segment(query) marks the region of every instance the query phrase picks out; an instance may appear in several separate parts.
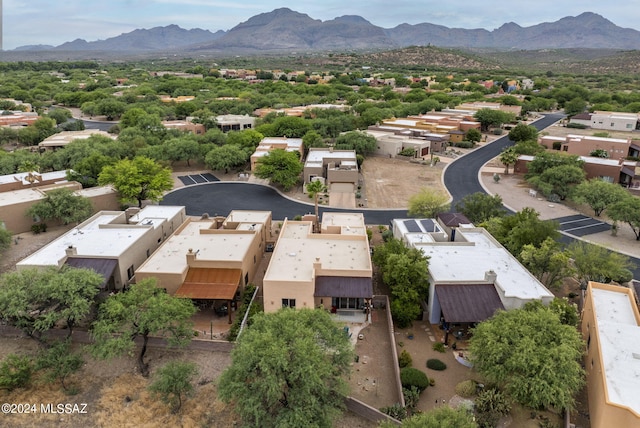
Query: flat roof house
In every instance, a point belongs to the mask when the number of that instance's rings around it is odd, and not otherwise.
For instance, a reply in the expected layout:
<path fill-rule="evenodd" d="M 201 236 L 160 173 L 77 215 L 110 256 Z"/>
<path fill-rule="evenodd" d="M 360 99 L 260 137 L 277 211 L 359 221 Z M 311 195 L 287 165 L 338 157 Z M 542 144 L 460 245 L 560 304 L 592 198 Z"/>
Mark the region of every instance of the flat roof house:
<path fill-rule="evenodd" d="M 105 277 L 103 288 L 107 290 L 120 290 L 133 281 L 135 268 L 141 265 L 160 245 L 176 229 L 186 220 L 185 208 L 181 206 L 166 206 L 150 205 L 141 210 L 133 209 L 126 211 L 101 211 L 71 230 L 17 263 L 17 270 L 53 266 L 61 267 L 66 264 L 71 266 L 92 268 Z"/>
<path fill-rule="evenodd" d="M 250 160 L 251 166 L 251 171 L 255 171 L 259 159 L 265 156 L 274 149 L 281 149 L 290 152 L 298 152 L 301 158 L 303 151 L 303 142 L 301 138 L 273 137 L 265 137 L 259 144 L 255 151 L 251 156 Z"/>
<path fill-rule="evenodd" d="M 321 307 L 335 312 L 360 310 L 368 300 L 372 298 L 372 268 L 369 245 L 363 213 L 328 212 L 322 215 L 321 233 L 313 233 L 313 221 L 284 221 L 282 228 L 263 281 L 264 312 L 274 312 L 283 307 L 308 308 L 316 308 Z"/>
<path fill-rule="evenodd" d="M 311 182 L 314 177 L 324 177 L 326 186 L 330 189 L 332 184 L 337 183 L 342 183 L 351 184 L 354 191 L 359 181 L 357 159 L 355 150 L 335 150 L 332 148 L 311 148 L 307 155 L 303 171 L 305 184 Z"/>
<path fill-rule="evenodd" d="M 95 135 L 99 135 L 111 139 L 115 140 L 117 136 L 101 130 L 83 130 L 79 131 L 64 131 L 51 135 L 38 144 L 38 148 L 42 150 L 56 150 L 64 147 L 76 140 L 83 140 Z"/>
<path fill-rule="evenodd" d="M 392 224 L 393 235 L 410 247 L 420 249 L 429 259 L 429 268 L 430 283 L 428 304 L 429 322 L 435 324 L 443 320 L 450 323 L 476 323 L 491 317 L 496 310 L 503 309 L 508 310 L 522 307 L 526 303 L 535 300 L 541 300 L 546 304 L 553 300 L 553 294 L 527 270 L 501 245 L 484 229 L 459 223 L 453 242 L 436 219 L 393 219 Z"/>
<path fill-rule="evenodd" d="M 640 382 L 640 313 L 631 289 L 619 286 L 590 282 L 587 287 L 581 326 L 583 337 L 587 344 L 587 351 L 585 357 L 590 423 L 593 428 L 624 427 L 640 427 L 640 394 L 638 394 Z"/>
<path fill-rule="evenodd" d="M 232 211 L 226 218 L 222 217 L 209 218 L 208 216 L 198 219 L 190 218 L 149 257 L 135 272 L 136 280 L 152 277 L 157 279 L 159 286 L 165 288 L 169 294 L 195 299 L 212 301 L 217 300 L 232 301 L 243 287 L 253 281 L 270 236 L 271 224 L 271 211 Z"/>

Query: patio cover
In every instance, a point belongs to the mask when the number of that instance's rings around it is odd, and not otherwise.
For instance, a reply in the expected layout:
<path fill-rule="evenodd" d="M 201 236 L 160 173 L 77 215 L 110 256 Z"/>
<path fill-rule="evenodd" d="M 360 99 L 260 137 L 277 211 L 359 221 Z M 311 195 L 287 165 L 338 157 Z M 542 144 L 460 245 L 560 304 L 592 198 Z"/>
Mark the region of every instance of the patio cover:
<path fill-rule="evenodd" d="M 100 289 L 104 289 L 107 283 L 111 277 L 118 263 L 117 259 L 94 258 L 72 257 L 68 257 L 65 264 L 72 267 L 90 269 L 103 276 L 103 281 L 100 285 Z"/>
<path fill-rule="evenodd" d="M 211 268 L 190 268 L 184 281 L 175 294 L 176 296 L 194 299 L 227 300 L 233 300 L 238 288 L 242 274 L 241 269 Z"/>
<path fill-rule="evenodd" d="M 493 284 L 448 284 L 444 285 L 436 284 L 436 294 L 445 320 L 450 323 L 474 323 L 483 321 L 489 318 L 499 309 L 505 309 Z"/>
<path fill-rule="evenodd" d="M 315 297 L 368 298 L 372 298 L 373 294 L 372 283 L 371 277 L 344 277 L 322 276 L 318 276 L 315 281 Z"/>

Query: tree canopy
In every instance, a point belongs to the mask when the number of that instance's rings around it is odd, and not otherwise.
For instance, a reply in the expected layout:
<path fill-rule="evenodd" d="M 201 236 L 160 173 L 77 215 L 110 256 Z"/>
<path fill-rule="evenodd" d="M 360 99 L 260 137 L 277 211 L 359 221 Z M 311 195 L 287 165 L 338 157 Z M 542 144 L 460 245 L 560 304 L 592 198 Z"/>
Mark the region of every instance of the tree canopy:
<path fill-rule="evenodd" d="M 303 165 L 300 163 L 298 152 L 288 152 L 282 149 L 274 149 L 265 156 L 258 159 L 255 174 L 258 178 L 269 179 L 272 183 L 281 185 L 285 191 L 288 190 L 296 184 L 303 169 Z"/>
<path fill-rule="evenodd" d="M 197 310 L 190 299 L 175 297 L 168 294 L 162 289 L 157 287 L 156 280 L 149 278 L 132 285 L 129 290 L 110 296 L 101 306 L 98 318 L 91 328 L 94 341 L 92 348 L 93 355 L 100 358 L 109 358 L 120 355 L 126 352 L 132 352 L 135 347 L 134 340 L 138 337 L 142 337 L 142 346 L 137 358 L 137 366 L 143 376 L 148 376 L 149 371 L 148 364 L 144 360 L 149 337 L 152 335 L 166 338 L 171 346 L 182 346 L 187 345 L 193 336 L 192 324 L 190 319 Z"/>
<path fill-rule="evenodd" d="M 605 210 L 615 204 L 622 201 L 629 196 L 626 190 L 619 185 L 599 179 L 593 179 L 580 183 L 575 187 L 572 199 L 579 203 L 587 203 L 593 210 L 595 216 L 599 216 Z"/>
<path fill-rule="evenodd" d="M 170 170 L 163 167 L 151 159 L 141 156 L 137 156 L 131 160 L 125 159 L 119 161 L 113 165 L 108 165 L 104 167 L 97 180 L 101 185 L 112 184 L 116 190 L 120 195 L 123 202 L 137 201 L 139 207 L 142 207 L 142 202 L 146 200 L 159 201 L 162 197 L 164 192 L 172 189 L 173 183 Z"/>
<path fill-rule="evenodd" d="M 538 136 L 538 130 L 534 126 L 523 123 L 520 123 L 511 129 L 508 135 L 511 140 L 517 143 L 523 141 L 536 141 Z"/>
<path fill-rule="evenodd" d="M 556 287 L 561 285 L 563 279 L 572 276 L 574 272 L 571 266 L 570 257 L 569 253 L 562 250 L 560 243 L 549 237 L 543 241 L 539 247 L 531 244 L 524 245 L 518 257 L 522 264 L 526 268 L 540 281 L 548 287 Z"/>
<path fill-rule="evenodd" d="M 614 281 L 621 283 L 629 281 L 633 278 L 633 273 L 629 270 L 635 267 L 628 257 L 620 253 L 611 251 L 599 245 L 595 245 L 580 241 L 575 241 L 568 246 L 567 250 L 573 261 L 573 266 L 576 278 L 584 288 L 589 281 L 607 283 Z"/>
<path fill-rule="evenodd" d="M 81 196 L 75 194 L 73 190 L 65 188 L 49 190 L 44 199 L 31 206 L 27 211 L 27 216 L 32 217 L 38 217 L 43 220 L 58 220 L 66 225 L 70 223 L 78 223 L 88 218 L 93 211 L 92 203 L 88 198 Z"/>
<path fill-rule="evenodd" d="M 226 174 L 229 169 L 241 166 L 247 162 L 248 157 L 246 151 L 239 146 L 232 144 L 226 144 L 226 145 L 215 147 L 206 154 L 205 163 L 210 170 L 224 170 Z"/>
<path fill-rule="evenodd" d="M 410 197 L 408 214 L 415 217 L 434 218 L 439 213 L 448 211 L 450 207 L 447 196 L 443 193 L 426 188 L 422 188 L 420 192 Z"/>
<path fill-rule="evenodd" d="M 148 387 L 152 394 L 160 398 L 166 403 L 171 406 L 172 413 L 178 413 L 182 406 L 183 400 L 193 394 L 194 388 L 192 383 L 194 378 L 198 372 L 197 366 L 193 362 L 171 361 L 164 366 L 158 369 L 153 383 Z"/>
<path fill-rule="evenodd" d="M 460 407 L 454 409 L 448 406 L 444 406 L 422 413 L 416 414 L 402 421 L 402 428 L 476 428 L 477 426 L 472 413 Z M 390 422 L 383 422 L 379 428 L 393 428 L 398 426 Z"/>
<path fill-rule="evenodd" d="M 511 122 L 516 119 L 513 113 L 504 112 L 500 110 L 497 110 L 485 108 L 477 111 L 474 116 L 476 120 L 480 122 L 482 131 L 486 132 L 492 127 L 498 127 L 505 123 Z"/>
<path fill-rule="evenodd" d="M 460 202 L 456 203 L 455 209 L 464 214 L 472 223 L 477 224 L 481 223 L 493 217 L 501 217 L 507 214 L 503 206 L 502 198 L 497 194 L 492 196 L 482 192 L 477 192 L 465 196 Z"/>
<path fill-rule="evenodd" d="M 0 276 L 0 318 L 5 320 L 11 325 L 21 330 L 28 336 L 42 344 L 46 344 L 43 334 L 59 323 L 65 323 L 70 336 L 76 323 L 88 315 L 95 298 L 104 279 L 101 275 L 92 270 L 66 267 L 59 269 L 55 266 L 44 270 L 30 269 L 6 273 Z"/>
<path fill-rule="evenodd" d="M 609 216 L 612 220 L 627 223 L 634 233 L 636 237 L 636 240 L 640 240 L 640 198 L 631 196 L 628 196 L 610 206 L 607 212 Z"/>
<path fill-rule="evenodd" d="M 254 322 L 244 331 L 232 353 L 232 365 L 221 375 L 218 391 L 222 400 L 234 403 L 235 409 L 247 426 L 275 427 L 284 426 L 308 426 L 312 420 L 315 426 L 328 427 L 344 406 L 344 395 L 349 391 L 344 379 L 353 360 L 353 350 L 347 335 L 337 326 L 326 311 L 306 309 L 298 310 L 286 308 L 274 313 L 259 313 L 254 316 Z"/>
<path fill-rule="evenodd" d="M 574 326 L 563 324 L 557 313 L 542 305 L 527 309 L 518 309 L 498 312 L 490 319 L 481 323 L 474 329 L 470 344 L 471 357 L 475 368 L 491 382 L 495 383 L 517 402 L 533 409 L 542 409 L 571 410 L 575 404 L 575 396 L 584 383 L 584 371 L 581 366 L 580 359 L 584 351 L 584 344 L 578 331 Z"/>

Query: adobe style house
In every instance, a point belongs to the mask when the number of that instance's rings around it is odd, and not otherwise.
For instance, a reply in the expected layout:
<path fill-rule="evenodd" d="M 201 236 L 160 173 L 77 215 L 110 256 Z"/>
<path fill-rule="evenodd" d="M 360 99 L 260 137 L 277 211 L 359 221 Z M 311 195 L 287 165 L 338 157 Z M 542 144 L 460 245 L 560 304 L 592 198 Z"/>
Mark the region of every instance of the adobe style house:
<path fill-rule="evenodd" d="M 357 188 L 359 176 L 356 154 L 355 150 L 335 150 L 332 148 L 311 148 L 308 153 L 305 161 L 303 173 L 304 177 L 304 183 L 306 184 L 317 178 L 322 178 L 330 191 L 333 184 L 351 185 L 353 192 Z"/>
<path fill-rule="evenodd" d="M 64 131 L 51 135 L 38 144 L 39 151 L 53 151 L 62 148 L 76 140 L 84 140 L 94 135 L 98 135 L 115 140 L 117 136 L 104 131 L 96 130 L 83 130 L 81 131 Z"/>
<path fill-rule="evenodd" d="M 421 250 L 424 255 L 429 257 L 428 269 L 429 275 L 428 321 L 434 325 L 442 322 L 465 325 L 480 322 L 492 316 L 496 310 L 508 310 L 518 308 L 531 301 L 540 300 L 546 305 L 553 300 L 554 295 L 530 273 L 500 244 L 484 229 L 450 219 L 449 225 L 458 224 L 453 240 L 438 221 L 434 219 L 393 219 L 392 224 L 393 236 L 409 247 Z"/>
<path fill-rule="evenodd" d="M 220 115 L 216 117 L 216 123 L 218 128 L 224 133 L 232 131 L 240 131 L 255 128 L 255 117 L 247 115 Z"/>
<path fill-rule="evenodd" d="M 634 156 L 631 139 L 612 138 L 570 134 L 565 137 L 555 136 L 543 136 L 539 138 L 538 142 L 550 150 L 556 145 L 560 144 L 560 150 L 571 155 L 588 156 L 595 150 L 604 150 L 608 155 L 608 159 L 622 160 L 629 156 Z M 636 146 L 635 152 L 637 153 L 640 148 Z"/>
<path fill-rule="evenodd" d="M 48 191 L 64 188 L 73 190 L 76 195 L 86 197 L 90 199 L 94 211 L 119 209 L 120 205 L 115 190 L 109 186 L 105 186 L 83 189 L 80 183 L 66 181 L 66 171 L 57 171 L 40 174 L 36 172 L 22 173 L 0 176 L 0 222 L 13 234 L 28 232 L 34 224 L 39 223 L 40 219 L 26 216 L 27 210 L 33 205 L 45 199 Z M 54 221 L 47 221 L 49 226 L 61 224 Z"/>
<path fill-rule="evenodd" d="M 397 156 L 404 150 L 413 148 L 416 158 L 429 155 L 433 152 L 442 152 L 449 146 L 450 134 L 436 134 L 421 130 L 404 129 L 381 125 L 379 126 L 370 126 L 366 133 L 376 138 L 377 145 L 374 153 L 378 155 L 393 157 Z"/>
<path fill-rule="evenodd" d="M 592 113 L 584 113 L 573 116 L 568 123 L 575 123 L 587 126 L 593 129 L 599 129 L 611 131 L 625 131 L 629 132 L 640 129 L 640 114 L 636 113 L 603 111 L 596 111 Z"/>
<path fill-rule="evenodd" d="M 133 282 L 135 269 L 143 263 L 160 245 L 167 238 L 186 220 L 185 208 L 181 206 L 166 206 L 150 205 L 140 210 L 135 208 L 124 211 L 101 211 L 71 230 L 17 263 L 16 269 L 41 268 L 52 266 L 61 267 L 66 264 L 74 267 L 91 268 L 104 276 L 103 290 L 110 291 L 121 290 Z"/>
<path fill-rule="evenodd" d="M 583 168 L 586 173 L 586 179 L 598 178 L 613 183 L 618 183 L 626 187 L 637 189 L 640 185 L 640 173 L 636 173 L 637 167 L 637 162 L 631 161 L 599 158 L 595 157 L 579 156 L 584 162 Z M 528 172 L 527 166 L 534 158 L 534 156 L 524 155 L 520 155 L 514 167 L 514 173 L 524 174 Z"/>
<path fill-rule="evenodd" d="M 323 214 L 320 233 L 313 233 L 313 221 L 284 221 L 267 270 L 263 280 L 264 312 L 274 312 L 283 307 L 306 308 L 322 308 L 337 313 L 352 313 L 361 309 L 372 297 L 372 269 L 369 244 L 363 215 L 359 213 L 332 212 Z"/>
<path fill-rule="evenodd" d="M 164 288 L 170 294 L 213 303 L 218 300 L 230 302 L 236 299 L 247 284 L 253 282 L 267 243 L 270 239 L 271 219 L 271 211 L 232 211 L 226 218 L 220 217 L 210 218 L 206 215 L 199 219 L 188 218 L 135 272 L 136 282 L 145 278 L 156 278 L 160 287 Z"/>
<path fill-rule="evenodd" d="M 590 423 L 593 428 L 624 427 L 640 427 L 640 396 L 638 388 L 640 381 L 640 313 L 631 289 L 614 285 L 590 282 L 587 287 L 584 307 L 582 313 L 581 331 L 587 347 L 584 361 L 586 372 Z"/>
<path fill-rule="evenodd" d="M 303 142 L 301 138 L 273 137 L 265 137 L 259 144 L 255 151 L 251 156 L 250 161 L 251 167 L 251 171 L 255 171 L 259 159 L 267 155 L 271 150 L 280 149 L 290 152 L 297 152 L 302 159 L 303 147 Z"/>
<path fill-rule="evenodd" d="M 206 131 L 205 126 L 202 124 L 192 122 L 188 120 L 173 120 L 171 121 L 163 121 L 162 124 L 165 128 L 170 129 L 175 129 L 179 130 L 183 132 L 188 132 L 192 133 L 196 135 L 203 135 Z"/>
<path fill-rule="evenodd" d="M 516 105 L 507 105 L 496 102 L 492 102 L 474 101 L 476 102 L 471 102 L 459 104 L 456 108 L 458 110 L 464 110 L 477 111 L 483 109 L 487 109 L 498 110 L 509 113 L 512 113 L 517 116 L 521 115 L 522 106 Z"/>

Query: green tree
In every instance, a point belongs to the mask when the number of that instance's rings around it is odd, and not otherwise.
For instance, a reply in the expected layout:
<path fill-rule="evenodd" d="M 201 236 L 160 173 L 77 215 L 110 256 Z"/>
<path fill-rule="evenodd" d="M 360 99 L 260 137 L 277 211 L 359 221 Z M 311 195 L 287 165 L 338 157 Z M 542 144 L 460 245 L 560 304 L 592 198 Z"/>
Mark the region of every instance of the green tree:
<path fill-rule="evenodd" d="M 572 192 L 575 186 L 583 182 L 586 177 L 586 173 L 583 168 L 571 165 L 562 165 L 547 169 L 539 175 L 534 176 L 527 179 L 528 182 L 542 191 L 546 196 L 557 195 L 561 200 L 565 200 Z"/>
<path fill-rule="evenodd" d="M 517 143 L 524 141 L 536 141 L 538 136 L 538 130 L 534 126 L 523 123 L 520 123 L 511 129 L 508 135 L 509 139 Z"/>
<path fill-rule="evenodd" d="M 158 369 L 153 382 L 149 387 L 149 389 L 153 395 L 161 398 L 161 400 L 171 406 L 171 410 L 174 414 L 179 412 L 183 403 L 184 399 L 192 395 L 194 391 L 193 383 L 193 378 L 197 375 L 198 369 L 194 362 L 171 361 L 164 366 Z"/>
<path fill-rule="evenodd" d="M 534 409 L 546 409 L 571 410 L 575 404 L 575 396 L 584 384 L 584 371 L 581 366 L 580 360 L 585 347 L 577 328 L 561 323 L 557 314 L 541 305 L 535 310 L 518 309 L 507 311 L 499 311 L 490 319 L 481 323 L 474 329 L 470 344 L 470 350 L 475 369 L 489 381 L 498 385 L 514 401 Z"/>
<path fill-rule="evenodd" d="M 119 161 L 113 165 L 108 165 L 104 167 L 98 178 L 99 185 L 112 184 L 119 194 L 123 202 L 137 201 L 139 207 L 142 207 L 142 202 L 146 200 L 159 201 L 165 191 L 172 189 L 173 183 L 170 170 L 163 167 L 151 159 L 137 155 L 133 160 L 125 159 Z"/>
<path fill-rule="evenodd" d="M 550 169 L 555 167 L 568 165 L 569 166 L 583 167 L 584 163 L 578 156 L 561 153 L 551 152 L 541 152 L 534 157 L 534 158 L 527 166 L 528 171 L 525 178 L 528 178 L 539 175 Z"/>
<path fill-rule="evenodd" d="M 607 211 L 608 215 L 612 220 L 627 223 L 634 233 L 637 238 L 635 239 L 640 241 L 640 198 L 631 196 L 629 196 L 610 206 Z"/>
<path fill-rule="evenodd" d="M 570 261 L 570 255 L 561 249 L 561 244 L 551 238 L 546 238 L 539 247 L 529 244 L 523 246 L 518 258 L 527 270 L 546 286 L 551 288 L 560 286 L 564 278 L 570 277 L 574 274 Z"/>
<path fill-rule="evenodd" d="M 588 204 L 593 210 L 595 216 L 599 217 L 603 211 L 615 204 L 624 200 L 629 196 L 626 190 L 616 184 L 604 181 L 600 179 L 594 179 L 580 183 L 575 188 L 572 197 L 576 202 Z"/>
<path fill-rule="evenodd" d="M 62 108 L 55 108 L 49 110 L 47 116 L 55 121 L 58 126 L 64 123 L 68 120 L 72 118 L 72 114 L 68 109 Z"/>
<path fill-rule="evenodd" d="M 98 320 L 92 325 L 92 334 L 94 341 L 91 352 L 98 358 L 110 358 L 121 355 L 126 352 L 132 353 L 136 345 L 134 341 L 137 337 L 142 337 L 142 345 L 137 360 L 137 366 L 143 376 L 147 377 L 149 373 L 148 363 L 144 361 L 145 354 L 150 336 L 165 337 L 171 346 L 184 346 L 188 344 L 193 336 L 191 317 L 197 311 L 191 300 L 172 296 L 157 286 L 155 279 L 149 278 L 132 285 L 128 291 L 110 296 L 101 306 Z"/>
<path fill-rule="evenodd" d="M 564 107 L 564 111 L 567 116 L 573 116 L 577 114 L 582 113 L 586 110 L 587 104 L 585 100 L 581 98 L 574 98 L 569 101 L 565 102 Z"/>
<path fill-rule="evenodd" d="M 402 421 L 402 428 L 476 428 L 477 425 L 473 418 L 473 414 L 461 407 L 455 409 L 448 406 L 443 406 L 426 412 L 414 415 Z M 398 425 L 390 422 L 384 422 L 380 424 L 380 428 L 393 428 Z"/>
<path fill-rule="evenodd" d="M 46 371 L 45 380 L 51 383 L 60 381 L 62 387 L 65 391 L 69 391 L 68 387 L 65 382 L 68 376 L 80 369 L 84 363 L 83 359 L 79 354 L 72 352 L 70 339 L 57 342 L 49 348 L 41 351 L 36 361 L 36 369 Z"/>
<path fill-rule="evenodd" d="M 33 372 L 33 363 L 30 357 L 25 355 L 9 354 L 5 358 L 0 365 L 0 388 L 10 392 L 18 388 L 23 388 L 28 386 L 31 380 Z"/>
<path fill-rule="evenodd" d="M 525 245 L 530 244 L 537 248 L 548 238 L 556 239 L 559 235 L 557 222 L 548 220 L 544 221 L 539 219 L 539 213 L 531 208 L 526 208 L 512 215 L 499 218 L 495 217 L 482 224 L 492 236 L 493 236 L 515 256 L 518 258 L 522 250 Z"/>
<path fill-rule="evenodd" d="M 11 232 L 4 227 L 4 224 L 0 224 L 0 254 L 9 248 L 11 244 L 12 236 Z"/>
<path fill-rule="evenodd" d="M 168 160 L 172 163 L 178 161 L 186 161 L 188 167 L 190 165 L 190 160 L 197 159 L 200 157 L 200 148 L 198 142 L 191 138 L 175 138 L 165 142 L 163 145 L 166 151 Z"/>
<path fill-rule="evenodd" d="M 420 192 L 410 197 L 408 215 L 416 217 L 434 218 L 439 213 L 448 211 L 450 207 L 447 196 L 443 193 L 426 188 L 422 188 Z"/>
<path fill-rule="evenodd" d="M 576 278 L 584 289 L 589 281 L 593 281 L 607 283 L 614 281 L 621 283 L 631 280 L 633 276 L 631 270 L 634 266 L 628 257 L 620 253 L 610 251 L 603 247 L 580 241 L 575 241 L 568 246 L 567 250 L 571 257 L 575 271 Z"/>
<path fill-rule="evenodd" d="M 114 98 L 105 98 L 96 102 L 95 111 L 96 114 L 106 116 L 106 120 L 113 120 L 121 115 L 125 112 L 127 104 Z"/>
<path fill-rule="evenodd" d="M 46 193 L 46 197 L 39 202 L 33 205 L 27 210 L 26 215 L 30 217 L 39 217 L 43 220 L 59 220 L 66 225 L 70 223 L 78 223 L 88 218 L 93 211 L 92 203 L 88 198 L 77 195 L 70 189 L 63 188 L 52 190 Z"/>
<path fill-rule="evenodd" d="M 515 120 L 515 116 L 514 114 L 492 109 L 480 109 L 474 114 L 475 119 L 481 123 L 481 130 L 486 133 L 492 127 L 500 127 L 502 124 L 511 122 Z"/>
<path fill-rule="evenodd" d="M 223 170 L 228 174 L 229 169 L 244 165 L 247 161 L 247 153 L 239 146 L 232 144 L 227 144 L 223 146 L 215 147 L 209 151 L 205 157 L 205 164 L 212 170 Z"/>
<path fill-rule="evenodd" d="M 535 156 L 541 153 L 545 152 L 545 147 L 540 144 L 534 140 L 529 140 L 527 141 L 523 141 L 518 143 L 513 146 L 513 150 L 516 155 L 526 155 Z"/>
<path fill-rule="evenodd" d="M 510 147 L 503 150 L 499 156 L 499 160 L 505 167 L 504 175 L 509 175 L 509 166 L 515 165 L 518 159 L 519 155 L 516 151 L 514 147 Z"/>
<path fill-rule="evenodd" d="M 219 397 L 226 402 L 233 402 L 245 425 L 267 427 L 292 426 L 308 426 L 311 420 L 315 426 L 328 427 L 344 406 L 344 395 L 349 392 L 345 379 L 354 355 L 349 339 L 333 321 L 327 311 L 304 309 L 300 310 L 284 309 L 274 313 L 260 313 L 255 315 L 253 324 L 244 331 L 232 353 L 232 364 L 222 375 L 219 382 Z"/>
<path fill-rule="evenodd" d="M 319 194 L 327 191 L 327 188 L 324 183 L 318 180 L 316 180 L 306 184 L 306 189 L 309 195 L 314 199 L 315 217 L 315 224 L 314 226 L 316 231 L 319 231 L 319 217 L 318 200 Z"/>
<path fill-rule="evenodd" d="M 482 135 L 480 131 L 474 128 L 470 129 L 469 129 L 465 135 L 465 139 L 466 141 L 470 141 L 476 143 L 480 142 L 482 138 Z"/>
<path fill-rule="evenodd" d="M 490 195 L 483 192 L 477 192 L 465 196 L 460 202 L 456 203 L 455 209 L 465 215 L 472 223 L 477 224 L 484 222 L 493 217 L 501 217 L 505 215 L 502 198 L 498 195 Z"/>
<path fill-rule="evenodd" d="M 98 183 L 98 177 L 104 167 L 108 165 L 112 165 L 117 161 L 113 157 L 104 155 L 97 152 L 95 152 L 85 157 L 74 165 L 73 169 L 67 170 L 67 179 L 71 181 L 77 181 L 81 183 L 84 189 L 85 188 L 95 187 Z"/>
<path fill-rule="evenodd" d="M 288 152 L 282 149 L 275 149 L 262 158 L 258 159 L 255 174 L 258 177 L 264 179 L 270 179 L 271 182 L 282 186 L 286 192 L 297 183 L 303 167 L 299 159 L 299 155 L 294 152 Z"/>
<path fill-rule="evenodd" d="M 75 324 L 88 315 L 95 298 L 104 279 L 101 275 L 92 270 L 66 267 L 59 270 L 56 266 L 44 270 L 30 269 L 6 273 L 0 276 L 0 318 L 6 320 L 8 324 L 20 329 L 29 337 L 34 339 L 42 345 L 46 345 L 43 334 L 60 323 L 65 323 L 68 329 L 68 336 L 71 336 Z"/>
<path fill-rule="evenodd" d="M 377 146 L 377 140 L 372 136 L 360 131 L 352 131 L 339 135 L 335 143 L 336 148 L 344 150 L 355 150 L 357 154 L 361 155 L 366 157 L 374 152 Z"/>

